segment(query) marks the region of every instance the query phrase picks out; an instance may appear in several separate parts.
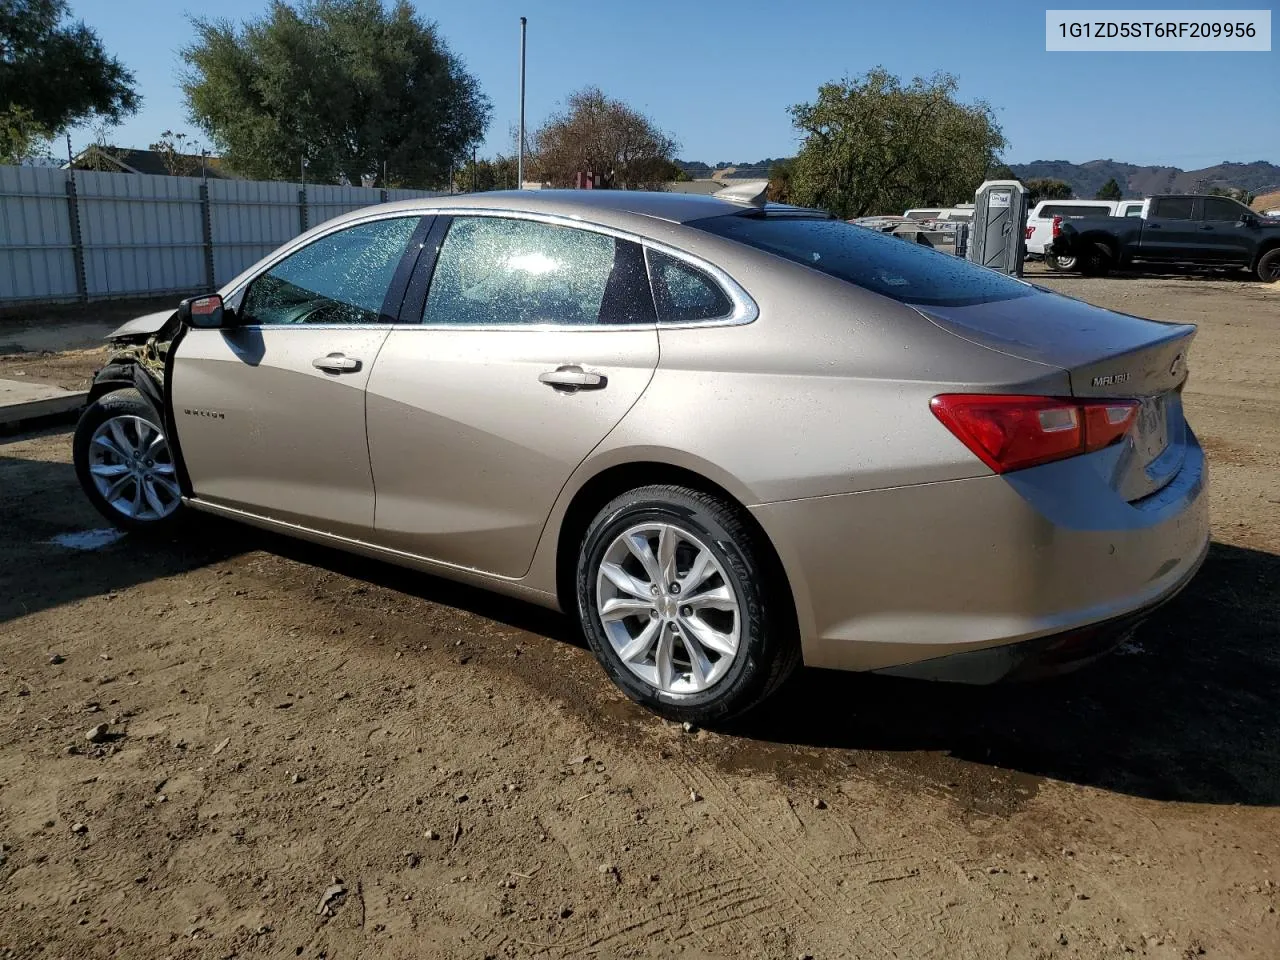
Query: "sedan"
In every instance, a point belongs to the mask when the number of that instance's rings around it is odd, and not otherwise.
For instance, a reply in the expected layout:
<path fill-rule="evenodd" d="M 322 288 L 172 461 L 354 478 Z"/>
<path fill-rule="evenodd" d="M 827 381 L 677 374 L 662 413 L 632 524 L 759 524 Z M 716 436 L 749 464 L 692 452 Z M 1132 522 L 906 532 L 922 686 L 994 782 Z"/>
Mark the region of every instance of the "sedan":
<path fill-rule="evenodd" d="M 1203 560 L 1208 541 L 1205 457 L 1183 415 L 1182 394 L 1193 329 L 1106 311 L 929 249 L 809 210 L 742 198 L 611 191 L 539 191 L 421 199 L 362 209 L 310 229 L 213 293 L 128 324 L 112 335 L 121 350 L 98 375 L 74 440 L 75 466 L 88 499 L 122 529 L 175 535 L 193 510 L 219 515 L 562 610 L 576 619 L 605 671 L 627 695 L 670 718 L 707 724 L 743 712 L 766 698 L 800 665 L 982 683 L 1076 668 L 1122 641 L 1151 609 L 1183 588 Z"/>

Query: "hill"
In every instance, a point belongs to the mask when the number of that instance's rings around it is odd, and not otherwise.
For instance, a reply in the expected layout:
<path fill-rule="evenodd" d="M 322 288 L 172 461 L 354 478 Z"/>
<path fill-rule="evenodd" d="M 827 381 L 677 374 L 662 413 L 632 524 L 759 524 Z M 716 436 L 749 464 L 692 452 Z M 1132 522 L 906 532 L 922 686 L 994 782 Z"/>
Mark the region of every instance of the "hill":
<path fill-rule="evenodd" d="M 1215 186 L 1236 187 L 1256 194 L 1280 189 L 1280 165 L 1262 161 L 1247 163 L 1224 162 L 1214 166 L 1187 171 L 1171 166 L 1140 166 L 1120 161 L 1099 159 L 1079 164 L 1053 160 L 1041 160 L 1009 166 L 1019 179 L 1048 178 L 1059 179 L 1071 184 L 1076 197 L 1091 198 L 1113 176 L 1121 186 L 1125 197 L 1140 197 L 1172 193 L 1202 193 Z M 777 159 L 768 159 L 746 163 L 719 162 L 713 166 L 699 161 L 674 160 L 690 179 L 722 178 L 727 179 L 767 179 L 769 168 Z"/>
<path fill-rule="evenodd" d="M 1112 160 L 1095 160 L 1080 164 L 1063 161 L 1035 161 L 1025 164 L 1009 164 L 1019 179 L 1048 178 L 1060 179 L 1070 184 L 1077 197 L 1090 198 L 1113 176 L 1122 188 L 1125 197 L 1140 197 L 1174 193 L 1202 193 L 1213 187 L 1234 187 L 1256 193 L 1280 187 L 1280 166 L 1267 162 L 1238 163 L 1226 162 L 1210 167 L 1187 171 L 1168 166 L 1140 166 Z"/>

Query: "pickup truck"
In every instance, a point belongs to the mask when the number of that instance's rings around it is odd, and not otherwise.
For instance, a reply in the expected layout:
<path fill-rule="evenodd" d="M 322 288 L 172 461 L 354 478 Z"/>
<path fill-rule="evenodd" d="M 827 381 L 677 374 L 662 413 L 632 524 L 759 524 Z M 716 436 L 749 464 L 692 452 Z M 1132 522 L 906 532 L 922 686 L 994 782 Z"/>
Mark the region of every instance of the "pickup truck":
<path fill-rule="evenodd" d="M 1141 217 L 1091 217 L 1059 222 L 1049 252 L 1058 257 L 1074 257 L 1081 272 L 1102 275 L 1115 268 L 1133 264 L 1184 264 L 1210 266 L 1237 266 L 1252 271 L 1262 282 L 1280 281 L 1280 218 L 1263 217 L 1233 199 L 1215 196 L 1173 195 L 1151 198 Z"/>
<path fill-rule="evenodd" d="M 1074 259 L 1045 256 L 1054 238 L 1053 227 L 1055 220 L 1078 219 L 1089 217 L 1116 216 L 1141 216 L 1145 201 L 1139 199 L 1126 201 L 1086 200 L 1039 200 L 1029 212 L 1025 228 L 1026 252 L 1030 258 L 1044 258 L 1051 270 L 1070 270 L 1075 268 Z"/>

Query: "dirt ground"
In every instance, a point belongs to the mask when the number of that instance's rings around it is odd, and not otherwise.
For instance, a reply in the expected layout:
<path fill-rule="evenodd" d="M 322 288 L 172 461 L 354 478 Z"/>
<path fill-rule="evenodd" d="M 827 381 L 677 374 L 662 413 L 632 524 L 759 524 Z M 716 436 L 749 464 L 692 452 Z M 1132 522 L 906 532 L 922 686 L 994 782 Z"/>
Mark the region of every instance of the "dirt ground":
<path fill-rule="evenodd" d="M 1280 950 L 1280 289 L 1217 279 L 1060 277 L 1046 283 L 1101 305 L 1199 325 L 1186 407 L 1210 454 L 1215 543 L 1201 575 L 1118 653 L 1079 675 L 1033 686 L 971 689 L 805 670 L 768 706 L 729 730 L 687 732 L 637 709 L 615 692 L 563 618 L 454 585 L 223 523 L 203 522 L 184 543 L 113 542 L 92 551 L 63 545 L 55 538 L 106 526 L 77 491 L 65 426 L 0 440 L 0 957 L 396 957 L 977 958 L 1268 957 Z M 97 354 L 0 360 L 0 375 L 87 376 Z M 97 744 L 85 732 L 110 723 Z"/>

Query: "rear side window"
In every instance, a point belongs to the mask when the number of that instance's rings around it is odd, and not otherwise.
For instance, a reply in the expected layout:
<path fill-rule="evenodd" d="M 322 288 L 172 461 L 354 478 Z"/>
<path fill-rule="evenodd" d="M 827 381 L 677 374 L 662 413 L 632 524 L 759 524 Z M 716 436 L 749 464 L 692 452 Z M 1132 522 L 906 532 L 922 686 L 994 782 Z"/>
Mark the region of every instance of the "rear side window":
<path fill-rule="evenodd" d="M 788 259 L 898 301 L 926 305 L 965 305 L 1017 298 L 1035 293 L 1029 285 L 931 248 L 837 220 L 729 215 L 694 221 L 688 225 Z"/>
<path fill-rule="evenodd" d="M 1155 200 L 1153 204 L 1154 209 L 1153 216 L 1166 219 L 1189 220 L 1193 218 L 1193 198 L 1187 197 L 1176 197 L 1174 198 L 1163 198 Z"/>
<path fill-rule="evenodd" d="M 459 217 L 452 221 L 439 254 L 423 312 L 424 324 L 526 326 L 654 323 L 654 309 L 645 274 L 643 252 L 637 244 L 595 232 L 529 220 L 495 217 Z"/>
<path fill-rule="evenodd" d="M 1101 216 L 1109 216 L 1113 209 L 1105 205 L 1048 205 L 1041 210 L 1039 217 L 1050 218 L 1056 216 L 1067 218 L 1077 218 Z"/>
<path fill-rule="evenodd" d="M 655 300 L 657 304 L 659 322 L 664 323 L 684 323 L 716 320 L 729 317 L 733 309 L 732 302 L 719 285 L 704 272 L 683 261 L 651 249 L 646 249 Z"/>

